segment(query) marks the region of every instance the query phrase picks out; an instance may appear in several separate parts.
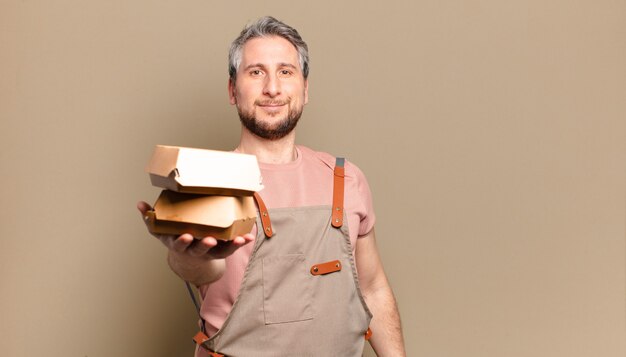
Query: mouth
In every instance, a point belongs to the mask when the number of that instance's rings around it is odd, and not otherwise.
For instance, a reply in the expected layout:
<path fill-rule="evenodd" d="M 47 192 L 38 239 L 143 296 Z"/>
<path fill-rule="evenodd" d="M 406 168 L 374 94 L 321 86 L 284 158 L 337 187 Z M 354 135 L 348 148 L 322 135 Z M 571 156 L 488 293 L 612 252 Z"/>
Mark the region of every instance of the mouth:
<path fill-rule="evenodd" d="M 276 108 L 284 106 L 288 104 L 288 102 L 286 101 L 263 101 L 255 103 L 258 106 L 268 108 Z"/>
<path fill-rule="evenodd" d="M 260 109 L 269 115 L 273 116 L 283 112 L 285 107 L 289 104 L 288 103 L 287 101 L 262 101 L 264 102 L 259 102 L 257 105 Z"/>

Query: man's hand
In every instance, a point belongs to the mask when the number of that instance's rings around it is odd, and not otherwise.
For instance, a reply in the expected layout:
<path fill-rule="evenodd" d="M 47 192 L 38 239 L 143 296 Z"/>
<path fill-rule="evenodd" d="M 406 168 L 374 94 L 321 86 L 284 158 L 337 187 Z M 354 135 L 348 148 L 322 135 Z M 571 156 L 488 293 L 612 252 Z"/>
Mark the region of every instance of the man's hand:
<path fill-rule="evenodd" d="M 183 279 L 192 283 L 198 286 L 210 283 L 220 278 L 224 272 L 224 263 L 223 259 L 235 252 L 238 249 L 254 240 L 254 236 L 249 233 L 242 236 L 239 236 L 230 241 L 225 241 L 219 240 L 213 237 L 205 237 L 201 239 L 195 239 L 191 234 L 183 234 L 179 236 L 153 234 L 160 242 L 168 248 L 168 262 L 173 271 Z M 148 203 L 141 201 L 137 203 L 137 208 L 140 212 L 143 220 L 146 214 L 151 208 Z"/>

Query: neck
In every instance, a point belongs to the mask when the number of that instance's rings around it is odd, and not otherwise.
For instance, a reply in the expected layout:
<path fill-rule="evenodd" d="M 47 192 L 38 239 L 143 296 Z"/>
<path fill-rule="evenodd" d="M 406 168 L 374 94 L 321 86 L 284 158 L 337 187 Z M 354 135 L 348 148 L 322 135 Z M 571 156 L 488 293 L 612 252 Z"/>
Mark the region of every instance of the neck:
<path fill-rule="evenodd" d="M 291 162 L 295 160 L 297 156 L 295 146 L 295 130 L 290 133 L 286 136 L 280 139 L 274 140 L 269 140 L 261 138 L 251 133 L 244 127 L 242 127 L 240 142 L 236 150 L 237 151 L 242 153 L 255 155 L 260 163 L 278 164 L 282 164 Z"/>

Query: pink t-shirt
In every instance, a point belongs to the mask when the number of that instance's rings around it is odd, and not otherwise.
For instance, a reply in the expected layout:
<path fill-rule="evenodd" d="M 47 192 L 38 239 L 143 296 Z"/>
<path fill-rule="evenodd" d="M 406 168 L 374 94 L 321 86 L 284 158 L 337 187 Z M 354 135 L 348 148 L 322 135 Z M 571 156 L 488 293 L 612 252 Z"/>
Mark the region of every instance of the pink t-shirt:
<path fill-rule="evenodd" d="M 297 146 L 297 159 L 287 164 L 259 164 L 263 178 L 264 189 L 259 193 L 270 211 L 274 208 L 332 205 L 334 157 L 326 153 L 318 152 L 302 146 Z M 206 322 L 207 335 L 212 335 L 222 326 L 236 299 L 253 247 L 252 243 L 239 249 L 226 259 L 226 269 L 223 277 L 211 284 L 200 287 L 202 298 L 201 314 Z M 358 167 L 346 161 L 345 170 L 344 206 L 347 216 L 350 239 L 354 250 L 357 238 L 370 232 L 375 222 L 371 193 L 365 177 Z M 256 235 L 256 225 L 252 233 Z"/>

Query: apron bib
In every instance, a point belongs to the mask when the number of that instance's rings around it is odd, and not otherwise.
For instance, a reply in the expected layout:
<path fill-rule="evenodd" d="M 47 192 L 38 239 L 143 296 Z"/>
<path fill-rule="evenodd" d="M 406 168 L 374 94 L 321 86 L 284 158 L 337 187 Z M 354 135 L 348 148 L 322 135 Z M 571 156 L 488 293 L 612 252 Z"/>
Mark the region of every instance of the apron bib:
<path fill-rule="evenodd" d="M 361 356 L 368 327 L 372 316 L 360 292 L 354 259 L 343 207 L 343 159 L 336 159 L 333 206 L 282 208 L 267 210 L 260 196 L 255 197 L 259 206 L 258 231 L 253 251 L 246 269 L 238 296 L 223 326 L 209 339 L 201 331 L 194 339 L 201 349 L 205 349 L 209 356 L 245 357 L 250 356 L 270 357 L 291 356 Z"/>

